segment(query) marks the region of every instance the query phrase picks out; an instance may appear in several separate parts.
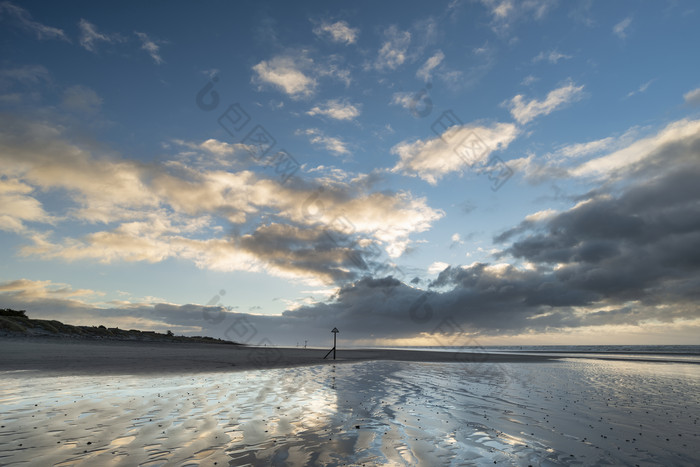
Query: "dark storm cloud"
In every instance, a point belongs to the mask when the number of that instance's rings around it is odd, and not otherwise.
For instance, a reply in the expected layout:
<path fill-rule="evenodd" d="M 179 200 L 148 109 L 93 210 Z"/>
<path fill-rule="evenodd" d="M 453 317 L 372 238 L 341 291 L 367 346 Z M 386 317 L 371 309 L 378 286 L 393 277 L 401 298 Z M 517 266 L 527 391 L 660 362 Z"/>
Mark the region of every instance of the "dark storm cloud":
<path fill-rule="evenodd" d="M 659 293 L 668 294 L 668 285 L 682 294 L 669 299 L 682 300 L 685 292 L 677 288 L 679 282 L 697 280 L 700 269 L 700 184 L 696 183 L 700 175 L 700 165 L 684 164 L 656 177 L 650 181 L 640 181 L 630 186 L 617 197 L 599 195 L 570 210 L 549 218 L 538 225 L 524 224 L 498 237 L 500 241 L 518 234 L 519 230 L 528 231 L 503 252 L 533 263 L 559 265 L 555 273 L 558 280 L 570 287 L 603 295 L 610 300 L 644 299 Z"/>
<path fill-rule="evenodd" d="M 282 270 L 291 272 L 311 275 L 324 278 L 334 282 L 348 281 L 358 277 L 356 271 L 364 265 L 357 247 L 349 236 L 327 230 L 323 228 L 313 229 L 286 224 L 274 223 L 267 225 L 259 226 L 253 233 L 237 237 L 233 241 L 243 250 L 251 253 L 257 257 Z"/>

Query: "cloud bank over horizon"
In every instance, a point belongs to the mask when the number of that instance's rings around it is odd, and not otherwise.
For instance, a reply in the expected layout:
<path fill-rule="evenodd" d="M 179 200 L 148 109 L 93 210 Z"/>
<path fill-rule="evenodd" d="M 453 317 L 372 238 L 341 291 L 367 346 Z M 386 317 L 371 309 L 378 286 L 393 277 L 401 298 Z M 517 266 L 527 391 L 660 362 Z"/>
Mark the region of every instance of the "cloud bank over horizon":
<path fill-rule="evenodd" d="M 605 326 L 641 326 L 659 323 L 690 323 L 696 322 L 700 269 L 700 187 L 696 182 L 700 176 L 700 132 L 691 132 L 672 140 L 667 140 L 638 159 L 622 187 L 602 187 L 577 196 L 576 204 L 566 211 L 535 213 L 493 239 L 504 248 L 495 255 L 498 262 L 448 266 L 422 289 L 409 284 L 409 277 L 362 277 L 338 288 L 332 299 L 289 309 L 279 316 L 265 316 L 237 312 L 216 304 L 205 304 L 131 303 L 104 308 L 92 307 L 80 298 L 98 293 L 26 280 L 0 284 L 0 293 L 10 306 L 30 305 L 33 310 L 58 318 L 65 315 L 80 319 L 95 313 L 93 322 L 136 323 L 193 334 L 204 334 L 235 340 L 245 339 L 242 329 L 268 336 L 271 342 L 294 343 L 284 336 L 322 335 L 326 327 L 340 326 L 348 339 L 375 344 L 416 339 L 446 343 L 456 328 L 467 333 L 474 342 L 491 336 L 561 332 Z M 300 234 L 294 231 L 268 232 L 263 228 L 250 237 L 250 242 L 261 242 L 260 257 L 268 256 L 270 262 L 279 261 L 290 248 L 287 244 L 274 251 L 269 245 Z M 330 262 L 317 249 L 313 256 L 320 262 Z M 227 328 L 221 328 L 219 321 L 230 323 Z M 292 258 L 291 263 L 307 259 Z M 598 157 L 601 162 L 611 155 Z"/>

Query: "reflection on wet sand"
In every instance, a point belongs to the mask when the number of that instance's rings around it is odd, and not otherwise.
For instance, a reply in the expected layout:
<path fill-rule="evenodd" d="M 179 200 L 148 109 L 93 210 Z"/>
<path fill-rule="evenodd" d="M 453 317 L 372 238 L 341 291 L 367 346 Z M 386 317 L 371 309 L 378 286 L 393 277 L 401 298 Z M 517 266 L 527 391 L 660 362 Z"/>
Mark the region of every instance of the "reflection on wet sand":
<path fill-rule="evenodd" d="M 693 464 L 699 461 L 691 447 L 697 443 L 697 420 L 700 415 L 700 379 L 697 366 L 675 365 L 673 371 L 663 364 L 575 361 L 492 365 L 374 361 L 339 365 L 157 377 L 137 376 L 61 377 L 12 372 L 4 373 L 0 389 L 3 422 L 0 431 L 0 464 L 69 465 L 295 465 L 413 465 L 502 464 L 513 465 L 632 464 Z M 666 421 L 663 434 L 652 428 Z"/>

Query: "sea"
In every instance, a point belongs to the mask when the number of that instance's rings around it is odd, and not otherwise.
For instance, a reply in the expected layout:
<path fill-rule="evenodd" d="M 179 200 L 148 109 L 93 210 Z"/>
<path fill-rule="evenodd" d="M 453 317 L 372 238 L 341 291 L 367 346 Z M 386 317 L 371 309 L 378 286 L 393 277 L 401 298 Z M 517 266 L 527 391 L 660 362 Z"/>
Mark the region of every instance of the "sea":
<path fill-rule="evenodd" d="M 535 346 L 407 346 L 401 347 L 389 346 L 377 348 L 412 350 L 422 350 L 456 352 L 479 352 L 513 354 L 523 354 L 544 355 L 574 358 L 585 358 L 612 359 L 612 358 L 674 362 L 700 363 L 700 345 L 537 345 Z"/>

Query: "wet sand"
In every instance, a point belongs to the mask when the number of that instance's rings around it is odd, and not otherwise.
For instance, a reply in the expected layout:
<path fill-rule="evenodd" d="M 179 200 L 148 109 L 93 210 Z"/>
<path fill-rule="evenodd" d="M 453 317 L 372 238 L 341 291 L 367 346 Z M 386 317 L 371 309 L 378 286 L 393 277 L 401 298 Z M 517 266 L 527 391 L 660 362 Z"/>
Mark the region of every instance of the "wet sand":
<path fill-rule="evenodd" d="M 700 369 L 698 365 L 572 359 L 548 362 L 425 363 L 398 361 L 364 361 L 259 370 L 148 375 L 52 376 L 33 371 L 4 372 L 0 385 L 0 465 L 74 465 L 127 466 L 196 465 L 207 466 L 386 465 L 390 466 L 485 465 L 550 466 L 561 465 L 699 465 L 700 457 L 696 450 L 700 412 Z"/>
<path fill-rule="evenodd" d="M 145 374 L 211 372 L 324 364 L 333 364 L 332 355 L 324 361 L 327 349 L 280 348 L 251 347 L 216 344 L 178 343 L 156 343 L 27 338 L 0 338 L 0 371 L 32 370 L 57 374 Z M 454 362 L 491 363 L 548 361 L 557 357 L 536 355 L 512 355 L 493 353 L 475 353 L 374 349 L 342 349 L 337 351 L 335 363 L 344 363 L 371 360 L 430 362 Z"/>

